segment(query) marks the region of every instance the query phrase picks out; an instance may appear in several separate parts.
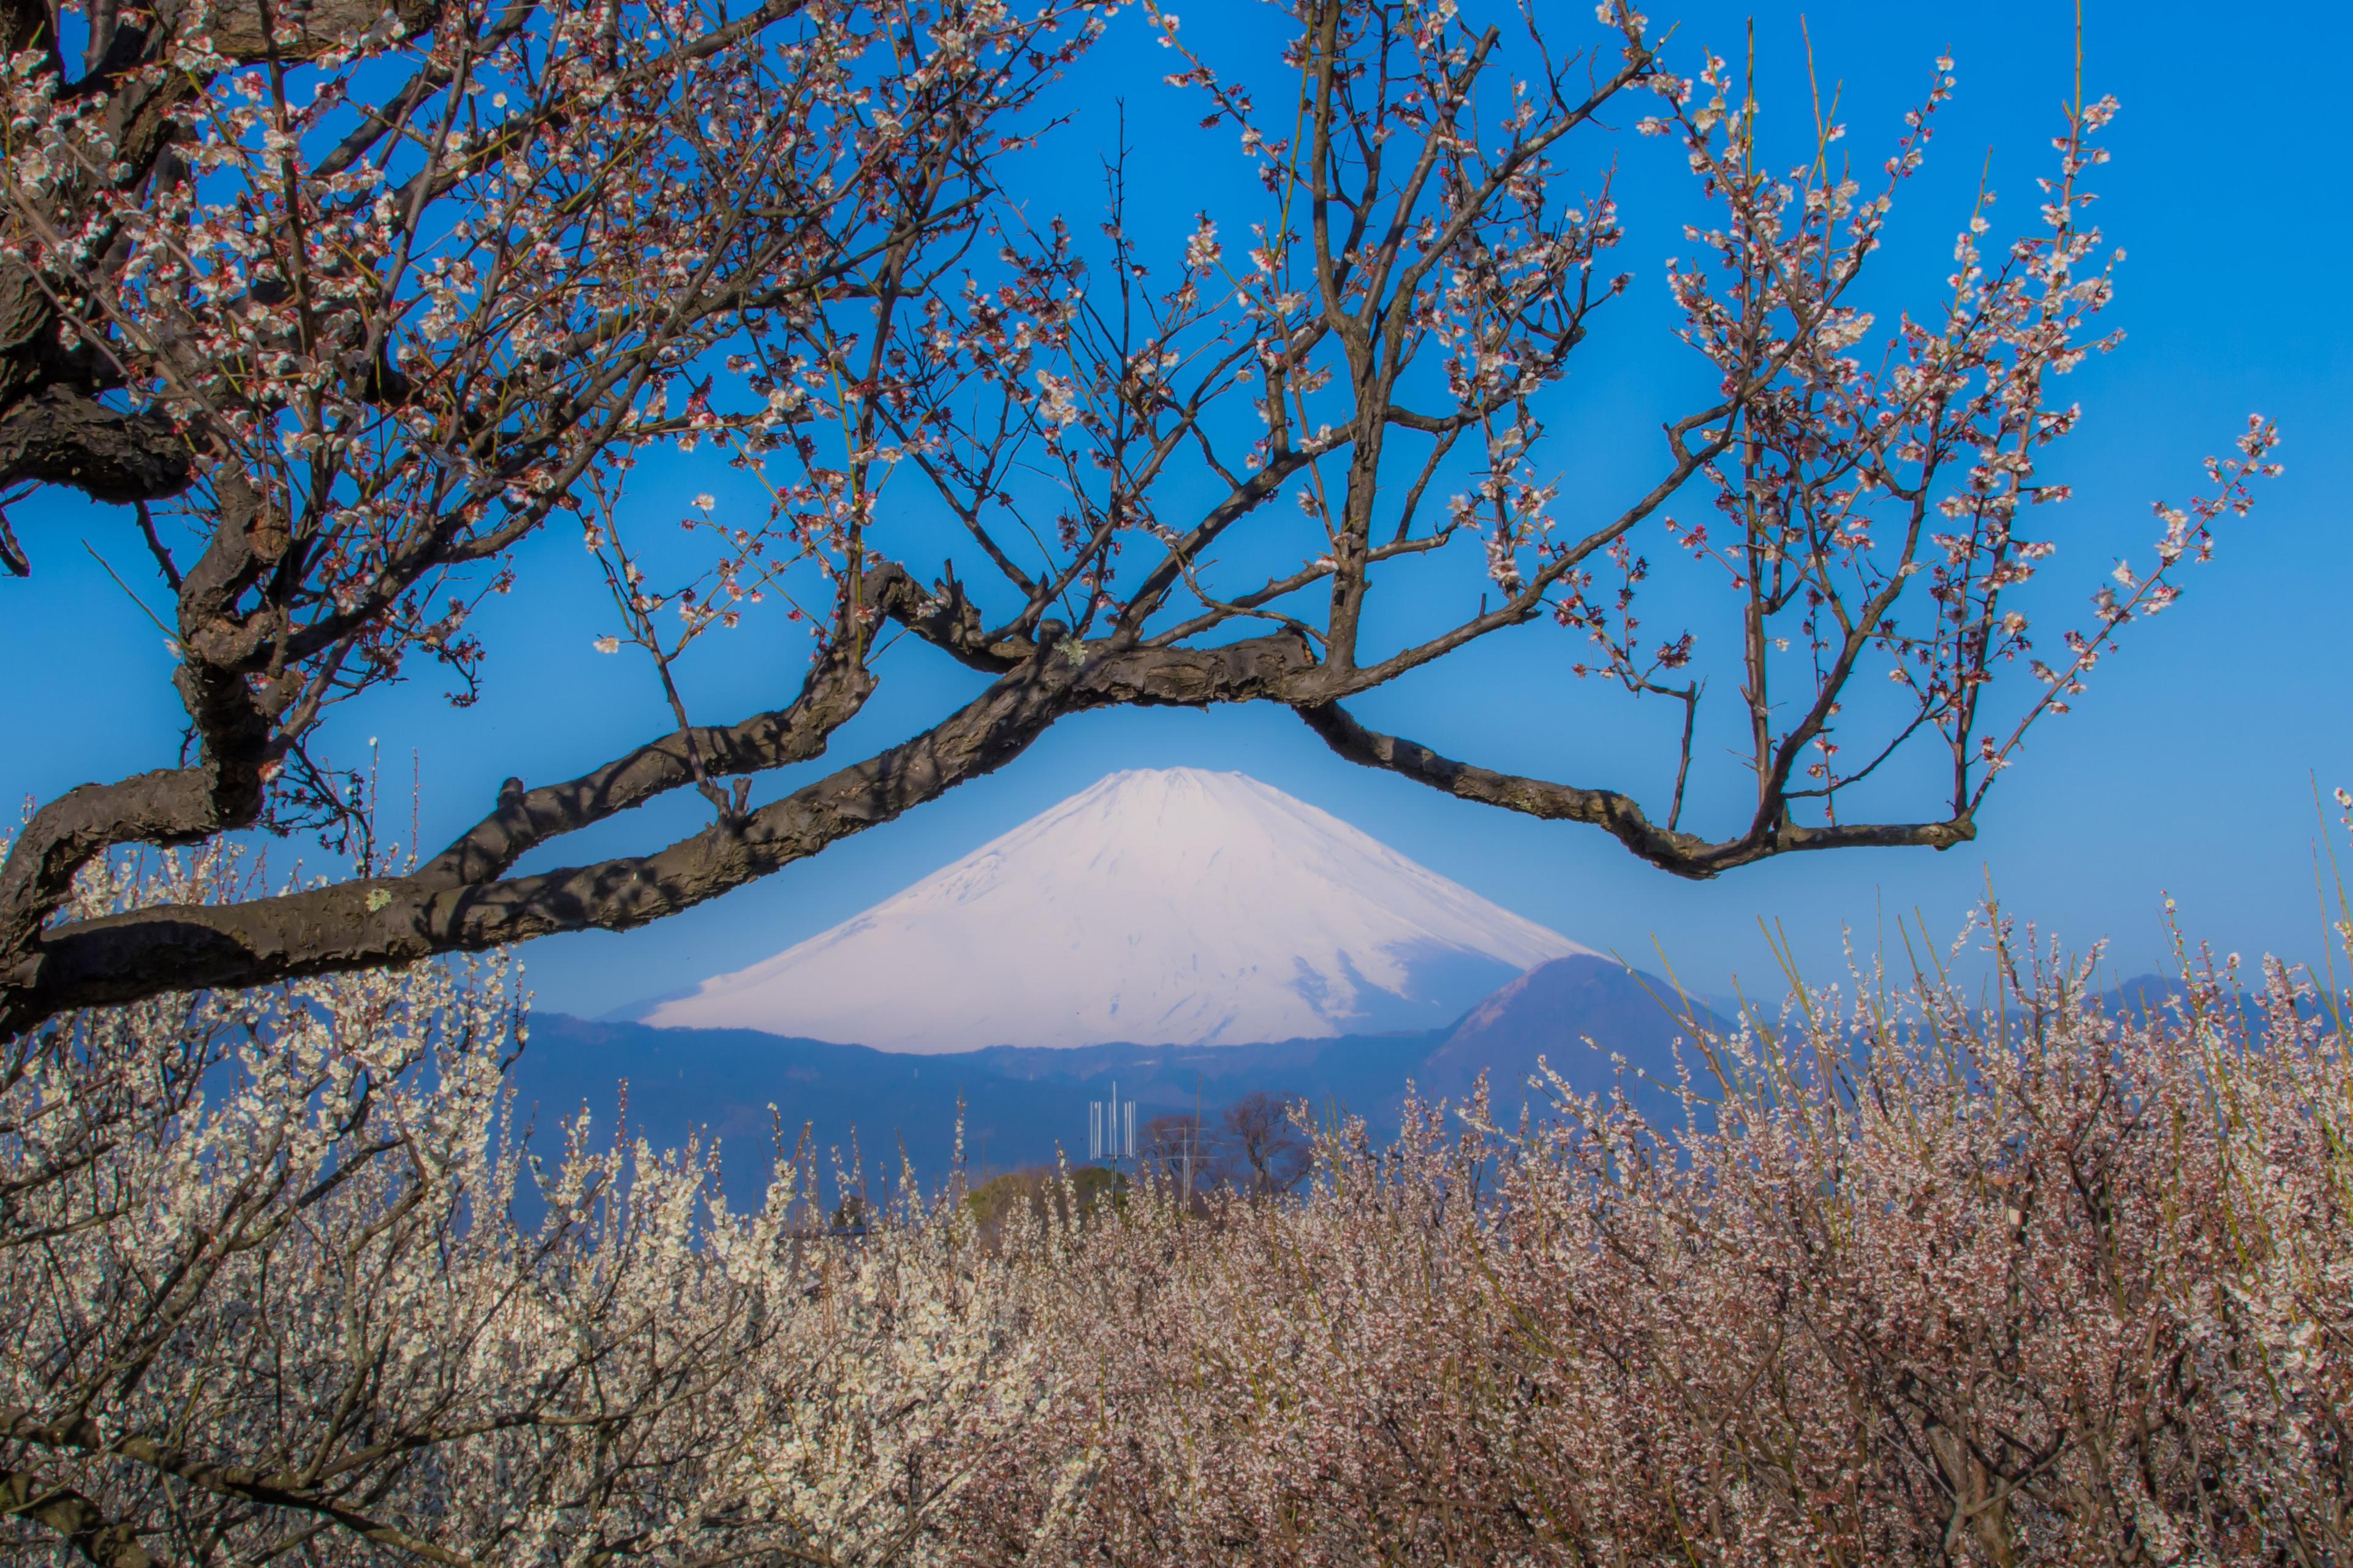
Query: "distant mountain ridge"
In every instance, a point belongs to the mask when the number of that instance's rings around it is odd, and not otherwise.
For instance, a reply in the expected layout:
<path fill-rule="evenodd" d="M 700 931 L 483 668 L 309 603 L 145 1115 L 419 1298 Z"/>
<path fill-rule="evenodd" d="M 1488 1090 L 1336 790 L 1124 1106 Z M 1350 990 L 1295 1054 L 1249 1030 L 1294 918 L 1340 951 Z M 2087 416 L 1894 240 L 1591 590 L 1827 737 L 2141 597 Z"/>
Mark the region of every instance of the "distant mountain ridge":
<path fill-rule="evenodd" d="M 896 1053 L 743 1030 L 670 1029 L 540 1013 L 512 1079 L 543 1147 L 552 1149 L 557 1121 L 583 1110 L 607 1125 L 618 1110 L 624 1080 L 629 1127 L 659 1146 L 679 1146 L 690 1134 L 723 1141 L 725 1185 L 733 1204 L 755 1203 L 775 1138 L 792 1147 L 807 1130 L 821 1157 L 856 1153 L 867 1170 L 896 1173 L 902 1153 L 927 1184 L 944 1176 L 954 1155 L 960 1106 L 967 1168 L 976 1174 L 1087 1156 L 1087 1103 L 1117 1087 L 1121 1100 L 1137 1102 L 1139 1118 L 1200 1108 L 1210 1115 L 1253 1089 L 1299 1095 L 1324 1114 L 1351 1112 L 1392 1130 L 1406 1082 L 1445 1030 L 1217 1047 L 1108 1045 L 1073 1048 L 999 1047 L 951 1054 Z"/>
<path fill-rule="evenodd" d="M 641 1020 L 660 1028 L 750 1028 L 785 1037 L 849 1040 L 890 1052 L 949 1054 L 1006 1044 L 1066 1048 L 1112 1042 L 1219 1046 L 1440 1029 L 1499 984 L 1537 963 L 1591 951 L 1426 869 L 1336 818 L 1242 774 L 1175 769 L 1116 773 L 849 921 L 754 965 L 649 1005 Z"/>
<path fill-rule="evenodd" d="M 1445 1027 L 1220 1046 L 1104 1044 L 1073 1047 L 1003 1046 L 936 1055 L 896 1053 L 749 1030 L 681 1029 L 537 1013 L 512 1080 L 543 1148 L 552 1148 L 557 1120 L 584 1109 L 609 1126 L 626 1079 L 628 1129 L 672 1147 L 692 1134 L 723 1139 L 730 1201 L 756 1204 L 776 1135 L 792 1146 L 807 1126 L 822 1160 L 835 1152 L 895 1181 L 902 1154 L 928 1187 L 944 1177 L 953 1160 L 960 1106 L 966 1168 L 975 1177 L 1086 1154 L 1087 1102 L 1117 1090 L 1145 1118 L 1167 1111 L 1217 1110 L 1254 1089 L 1299 1096 L 1321 1117 L 1362 1115 L 1378 1137 L 1392 1133 L 1409 1081 L 1426 1097 L 1461 1104 L 1483 1070 L 1493 1116 L 1507 1124 L 1526 1106 L 1541 1110 L 1550 1091 L 1529 1085 L 1541 1059 L 1575 1094 L 1606 1094 L 1619 1089 L 1665 1125 L 1681 1114 L 1672 1094 L 1683 1006 L 1703 1028 L 1727 1029 L 1733 1021 L 1615 960 L 1582 952 L 1550 961 L 1508 981 Z M 2180 983 L 2154 974 L 2131 977 L 2103 991 L 2102 1005 L 2122 1018 L 2179 1005 Z M 2258 1027 L 2255 1002 L 2232 1001 Z M 1685 1060 L 1708 1086 L 1695 1053 Z"/>
<path fill-rule="evenodd" d="M 1470 1012 L 1421 1061 L 1416 1081 L 1430 1093 L 1461 1098 L 1483 1071 L 1498 1105 L 1519 1100 L 1521 1086 L 1543 1066 L 1579 1094 L 1606 1094 L 1622 1083 L 1616 1058 L 1623 1058 L 1630 1073 L 1623 1086 L 1640 1100 L 1652 1084 L 1673 1082 L 1675 1042 L 1689 1036 L 1683 1012 L 1705 1029 L 1724 1031 L 1729 1024 L 1696 1000 L 1679 998 L 1673 986 L 1599 954 L 1577 954 L 1538 965 L 1499 989 Z"/>
<path fill-rule="evenodd" d="M 1084 1150 L 1088 1102 L 1117 1094 L 1140 1114 L 1219 1110 L 1254 1089 L 1304 1099 L 1320 1117 L 1359 1114 L 1384 1135 L 1394 1129 L 1409 1083 L 1460 1104 L 1486 1070 L 1498 1114 L 1517 1113 L 1540 1058 L 1581 1094 L 1671 1075 L 1674 1023 L 1654 998 L 1663 987 L 1410 861 L 1336 818 L 1240 774 L 1176 769 L 1114 773 L 850 921 L 747 968 L 652 1001 L 635 1020 L 538 1016 L 515 1083 L 543 1118 L 617 1110 L 623 1079 L 631 1129 L 672 1145 L 696 1131 L 725 1142 L 729 1187 L 764 1177 L 773 1140 L 811 1134 L 819 1149 L 887 1169 L 904 1158 L 935 1180 L 953 1155 L 960 1108 L 967 1168 L 1016 1169 Z"/>
<path fill-rule="evenodd" d="M 1303 1098 L 1320 1118 L 1359 1114 L 1383 1137 L 1394 1131 L 1409 1081 L 1428 1097 L 1462 1103 L 1482 1069 L 1487 1071 L 1495 1114 L 1508 1117 L 1546 1092 L 1526 1086 L 1539 1056 L 1577 1093 L 1606 1092 L 1621 1079 L 1612 1055 L 1627 1058 L 1626 1089 L 1655 1111 L 1666 1108 L 1645 1079 L 1671 1080 L 1677 1026 L 1655 998 L 1672 994 L 1662 984 L 1593 954 L 1573 954 L 1518 976 L 1451 1025 L 1434 1029 L 1214 1046 L 1118 1043 L 1074 1047 L 998 1047 L 923 1056 L 776 1036 L 761 1031 L 680 1029 L 538 1014 L 514 1082 L 544 1131 L 585 1105 L 599 1119 L 614 1115 L 625 1079 L 629 1122 L 659 1144 L 679 1144 L 691 1132 L 723 1139 L 731 1201 L 754 1202 L 774 1136 L 794 1144 L 807 1125 L 820 1152 L 856 1149 L 868 1168 L 896 1171 L 902 1153 L 928 1183 L 943 1176 L 954 1152 L 959 1105 L 968 1169 L 1001 1171 L 1086 1154 L 1087 1102 L 1117 1090 L 1145 1119 L 1164 1112 L 1217 1111 L 1253 1089 Z"/>

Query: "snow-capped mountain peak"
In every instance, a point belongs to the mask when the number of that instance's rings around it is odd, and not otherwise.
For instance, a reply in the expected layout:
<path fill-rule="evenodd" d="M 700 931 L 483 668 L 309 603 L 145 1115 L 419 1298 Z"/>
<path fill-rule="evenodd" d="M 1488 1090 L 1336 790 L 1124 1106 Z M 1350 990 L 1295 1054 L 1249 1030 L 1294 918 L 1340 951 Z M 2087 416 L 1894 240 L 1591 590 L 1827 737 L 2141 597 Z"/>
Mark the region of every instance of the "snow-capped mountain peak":
<path fill-rule="evenodd" d="M 659 1026 L 740 1027 L 924 1054 L 997 1045 L 1232 1044 L 1441 1026 L 1515 973 L 1550 959 L 1589 951 L 1426 869 L 1327 814 L 1241 774 L 1182 769 L 1118 772 L 842 925 L 652 1009 L 646 1020 Z"/>

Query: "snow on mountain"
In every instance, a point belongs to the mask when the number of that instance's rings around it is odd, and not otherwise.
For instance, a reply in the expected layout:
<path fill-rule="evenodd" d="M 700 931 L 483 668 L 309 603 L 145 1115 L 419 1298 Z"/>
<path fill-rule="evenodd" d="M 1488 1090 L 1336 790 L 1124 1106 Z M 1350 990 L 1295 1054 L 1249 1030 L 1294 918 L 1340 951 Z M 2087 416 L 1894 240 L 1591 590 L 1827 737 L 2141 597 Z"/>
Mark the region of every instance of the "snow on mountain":
<path fill-rule="evenodd" d="M 1590 952 L 1412 862 L 1329 815 L 1241 774 L 1177 769 L 1116 773 L 845 924 L 651 1008 L 644 1021 L 664 1027 L 740 1027 L 924 1055 L 995 1046 L 1227 1045 L 1443 1026 L 1513 975 L 1547 960 Z"/>

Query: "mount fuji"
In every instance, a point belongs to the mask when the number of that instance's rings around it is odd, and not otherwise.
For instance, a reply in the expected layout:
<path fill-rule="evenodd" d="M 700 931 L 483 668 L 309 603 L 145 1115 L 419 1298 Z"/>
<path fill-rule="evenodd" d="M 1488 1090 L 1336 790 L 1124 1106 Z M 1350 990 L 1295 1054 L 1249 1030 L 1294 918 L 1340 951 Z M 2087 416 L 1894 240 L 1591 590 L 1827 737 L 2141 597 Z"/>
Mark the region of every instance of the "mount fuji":
<path fill-rule="evenodd" d="M 1412 862 L 1328 814 L 1239 773 L 1174 769 L 1116 773 L 854 919 L 751 966 L 654 1005 L 641 1018 L 657 1028 L 744 1029 L 925 1056 L 1002 1046 L 1041 1047 L 1229 1045 L 1443 1028 L 1504 983 L 1541 963 L 1592 952 Z"/>

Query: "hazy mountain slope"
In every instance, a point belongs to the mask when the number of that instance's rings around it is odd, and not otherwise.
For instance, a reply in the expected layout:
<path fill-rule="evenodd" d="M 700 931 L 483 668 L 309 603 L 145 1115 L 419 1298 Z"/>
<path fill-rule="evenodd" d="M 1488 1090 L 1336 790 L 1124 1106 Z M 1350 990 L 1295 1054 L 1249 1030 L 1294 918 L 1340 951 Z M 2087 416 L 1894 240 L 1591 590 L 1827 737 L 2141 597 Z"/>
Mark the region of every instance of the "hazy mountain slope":
<path fill-rule="evenodd" d="M 896 1173 L 902 1150 L 926 1184 L 944 1180 L 953 1162 L 959 1102 L 969 1169 L 1006 1170 L 1087 1155 L 1087 1101 L 1107 1097 L 1113 1082 L 1143 1118 L 1200 1107 L 1213 1119 L 1223 1106 L 1256 1089 L 1303 1096 L 1323 1113 L 1340 1109 L 1366 1115 L 1382 1137 L 1393 1133 L 1403 1085 L 1443 1032 L 1329 1038 L 1215 1047 L 1106 1046 L 1074 1049 L 997 1048 L 949 1055 L 912 1056 L 741 1030 L 666 1029 L 540 1013 L 513 1077 L 524 1119 L 536 1119 L 536 1145 L 553 1153 L 560 1120 L 587 1109 L 598 1127 L 611 1129 L 626 1079 L 628 1128 L 659 1146 L 679 1146 L 691 1134 L 722 1138 L 726 1191 L 734 1205 L 756 1205 L 776 1128 L 790 1146 L 807 1127 L 819 1152 L 858 1150 L 869 1173 Z"/>
<path fill-rule="evenodd" d="M 1690 1034 L 1669 1012 L 1680 1005 L 1672 986 L 1651 976 L 1628 971 L 1618 960 L 1585 953 L 1547 962 L 1506 984 L 1473 1009 L 1420 1065 L 1419 1085 L 1430 1093 L 1461 1097 L 1482 1069 L 1489 1074 L 1493 1100 L 1500 1112 L 1514 1112 L 1525 1096 L 1525 1081 L 1537 1071 L 1538 1057 L 1578 1093 L 1606 1092 L 1619 1081 L 1613 1053 L 1652 1079 L 1673 1082 L 1674 1041 Z M 1707 1010 L 1694 1004 L 1700 1022 L 1713 1027 L 1722 1026 Z M 1629 1091 L 1642 1093 L 1639 1079 L 1628 1079 Z M 1694 1070 L 1704 1071 L 1694 1055 Z"/>
<path fill-rule="evenodd" d="M 644 1020 L 659 1027 L 722 1027 L 851 1041 L 899 1053 L 955 1052 L 991 1046 L 1074 1047 L 1110 1043 L 1219 1045 L 1442 1027 L 1501 982 L 1539 962 L 1588 951 L 1422 868 L 1324 812 L 1240 774 L 1177 769 L 1115 773 L 855 919 L 750 967 L 652 1006 Z"/>

